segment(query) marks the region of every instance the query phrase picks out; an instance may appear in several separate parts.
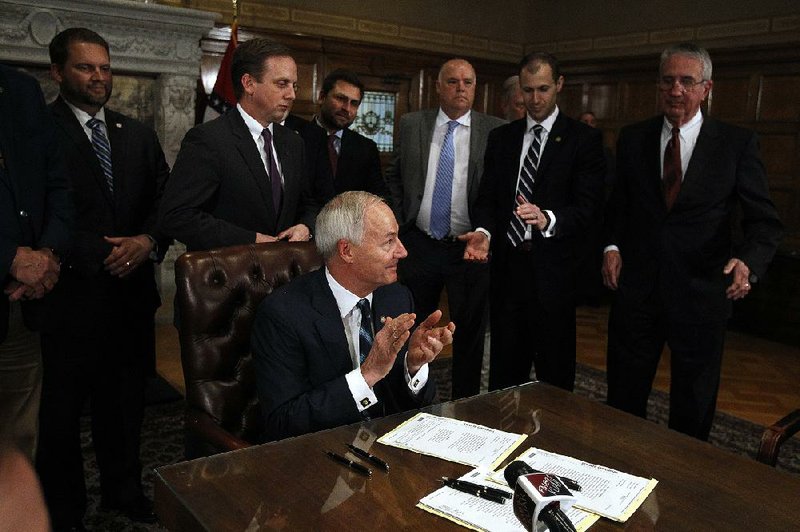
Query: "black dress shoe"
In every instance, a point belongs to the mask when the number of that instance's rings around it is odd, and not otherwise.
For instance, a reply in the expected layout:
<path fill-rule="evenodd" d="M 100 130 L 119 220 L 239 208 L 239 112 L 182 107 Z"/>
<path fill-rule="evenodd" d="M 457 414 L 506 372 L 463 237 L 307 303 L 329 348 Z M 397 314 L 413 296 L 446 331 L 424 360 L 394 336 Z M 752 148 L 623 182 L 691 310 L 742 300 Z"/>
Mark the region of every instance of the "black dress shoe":
<path fill-rule="evenodd" d="M 119 501 L 105 500 L 101 501 L 101 509 L 106 510 L 116 511 L 122 514 L 130 520 L 135 522 L 144 523 L 154 523 L 158 521 L 153 509 L 153 503 L 143 495 L 127 503 L 120 503 Z"/>

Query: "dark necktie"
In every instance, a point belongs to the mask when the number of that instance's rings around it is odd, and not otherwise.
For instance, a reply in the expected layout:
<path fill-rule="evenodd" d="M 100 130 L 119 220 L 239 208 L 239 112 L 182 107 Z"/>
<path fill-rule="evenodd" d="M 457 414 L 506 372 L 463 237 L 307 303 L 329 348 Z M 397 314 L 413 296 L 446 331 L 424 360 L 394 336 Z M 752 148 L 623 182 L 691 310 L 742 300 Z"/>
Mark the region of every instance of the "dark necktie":
<path fill-rule="evenodd" d="M 672 127 L 671 137 L 666 146 L 664 154 L 663 169 L 663 182 L 665 202 L 667 211 L 670 211 L 673 206 L 681 187 L 682 175 L 682 170 L 679 128 Z"/>
<path fill-rule="evenodd" d="M 539 124 L 535 124 L 532 129 L 534 136 L 526 155 L 520 173 L 519 180 L 514 201 L 515 209 L 517 204 L 516 197 L 522 195 L 528 202 L 533 202 L 533 197 L 532 192 L 537 173 L 541 149 L 541 134 L 543 127 Z M 526 231 L 527 225 L 516 213 L 514 209 L 507 235 L 507 237 L 514 247 L 518 246 L 523 240 Z"/>
<path fill-rule="evenodd" d="M 442 144 L 441 150 L 436 172 L 436 179 L 433 192 L 430 219 L 430 230 L 432 237 L 439 240 L 448 236 L 450 231 L 452 188 L 454 173 L 455 154 L 454 145 L 454 132 L 459 123 L 452 119 L 448 124 L 448 129 Z"/>
<path fill-rule="evenodd" d="M 272 147 L 272 135 L 269 129 L 265 128 L 262 133 L 264 140 L 264 149 L 267 161 L 267 168 L 271 184 L 272 196 L 276 218 L 279 216 L 282 197 L 282 187 L 281 178 L 273 152 Z"/>
<path fill-rule="evenodd" d="M 336 149 L 336 135 L 331 133 L 328 137 L 328 151 L 329 159 L 332 171 L 332 175 L 335 179 L 336 176 L 339 154 Z"/>
<path fill-rule="evenodd" d="M 372 320 L 369 300 L 364 298 L 358 301 L 357 306 L 361 313 L 361 322 L 359 332 L 359 348 L 360 352 L 359 357 L 359 364 L 363 364 L 371 349 L 373 343 Z"/>
<path fill-rule="evenodd" d="M 114 189 L 110 144 L 105 132 L 105 128 L 102 121 L 95 118 L 91 118 L 85 123 L 92 131 L 92 137 L 91 142 L 106 180 L 109 190 L 113 195 Z"/>

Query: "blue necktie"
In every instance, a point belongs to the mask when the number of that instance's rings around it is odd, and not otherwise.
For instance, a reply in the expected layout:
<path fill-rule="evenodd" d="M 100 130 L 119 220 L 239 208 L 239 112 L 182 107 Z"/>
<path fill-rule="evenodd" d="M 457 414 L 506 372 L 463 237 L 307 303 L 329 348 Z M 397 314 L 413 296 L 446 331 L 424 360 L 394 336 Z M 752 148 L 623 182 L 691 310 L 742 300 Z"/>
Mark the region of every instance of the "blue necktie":
<path fill-rule="evenodd" d="M 92 137 L 91 142 L 98 159 L 109 189 L 113 195 L 114 190 L 110 144 L 106 134 L 104 125 L 102 121 L 92 117 L 86 124 L 92 131 Z"/>
<path fill-rule="evenodd" d="M 364 298 L 358 301 L 357 306 L 361 313 L 361 322 L 359 332 L 359 363 L 363 364 L 372 347 L 374 337 L 372 331 L 372 319 L 371 315 L 370 304 L 368 300 Z"/>
<path fill-rule="evenodd" d="M 460 123 L 452 119 L 448 124 L 448 129 L 443 142 L 436 172 L 436 179 L 432 199 L 430 223 L 431 236 L 436 239 L 442 239 L 448 236 L 450 231 L 452 189 L 455 159 L 454 136 L 455 129 Z"/>
<path fill-rule="evenodd" d="M 535 124 L 532 129 L 534 136 L 522 166 L 519 178 L 519 182 L 515 197 L 514 205 L 516 206 L 516 196 L 522 195 L 528 202 L 533 202 L 533 196 L 532 191 L 538 169 L 541 149 L 541 134 L 543 127 L 539 124 Z M 507 234 L 508 239 L 515 247 L 523 241 L 527 225 L 514 211 Z"/>

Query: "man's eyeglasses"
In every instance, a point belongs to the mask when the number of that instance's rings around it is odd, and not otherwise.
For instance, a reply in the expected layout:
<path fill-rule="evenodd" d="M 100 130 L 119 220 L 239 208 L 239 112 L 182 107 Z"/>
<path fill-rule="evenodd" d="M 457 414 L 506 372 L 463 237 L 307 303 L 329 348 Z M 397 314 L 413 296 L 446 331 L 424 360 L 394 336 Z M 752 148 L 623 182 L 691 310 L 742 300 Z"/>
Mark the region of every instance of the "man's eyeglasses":
<path fill-rule="evenodd" d="M 704 84 L 707 80 L 702 79 L 700 80 L 696 80 L 691 77 L 680 77 L 664 76 L 658 80 L 658 87 L 664 91 L 668 91 L 672 89 L 677 82 L 683 92 L 690 91 L 699 85 Z"/>

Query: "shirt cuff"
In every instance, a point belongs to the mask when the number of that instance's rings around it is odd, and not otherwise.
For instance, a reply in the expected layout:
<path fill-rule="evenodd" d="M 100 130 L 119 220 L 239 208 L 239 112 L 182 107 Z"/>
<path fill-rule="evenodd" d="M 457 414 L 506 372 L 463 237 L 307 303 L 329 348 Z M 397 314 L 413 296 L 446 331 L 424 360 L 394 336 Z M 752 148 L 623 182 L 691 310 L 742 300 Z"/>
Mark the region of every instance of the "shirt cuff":
<path fill-rule="evenodd" d="M 479 232 L 485 235 L 489 241 L 490 243 L 491 239 L 491 235 L 489 231 L 484 228 L 480 227 L 479 227 L 475 229 L 475 232 Z"/>
<path fill-rule="evenodd" d="M 543 210 L 548 215 L 550 222 L 549 224 L 541 233 L 544 238 L 549 238 L 554 236 L 555 234 L 556 216 L 552 211 L 548 210 Z"/>
<path fill-rule="evenodd" d="M 159 261 L 158 260 L 158 244 L 156 240 L 149 234 L 145 234 L 145 235 L 151 243 L 153 247 L 149 255 L 149 259 L 155 262 Z"/>
<path fill-rule="evenodd" d="M 603 251 L 605 253 L 612 251 L 616 251 L 619 252 L 619 248 L 617 245 L 613 245 L 613 244 L 605 247 Z"/>
<path fill-rule="evenodd" d="M 420 368 L 414 376 L 410 376 L 406 360 L 404 364 L 404 370 L 405 380 L 412 394 L 417 395 L 428 382 L 429 372 L 429 367 L 427 363 L 421 366 Z"/>
<path fill-rule="evenodd" d="M 361 412 L 379 402 L 372 389 L 367 384 L 359 368 L 358 367 L 345 375 L 346 382 L 359 412 Z"/>

